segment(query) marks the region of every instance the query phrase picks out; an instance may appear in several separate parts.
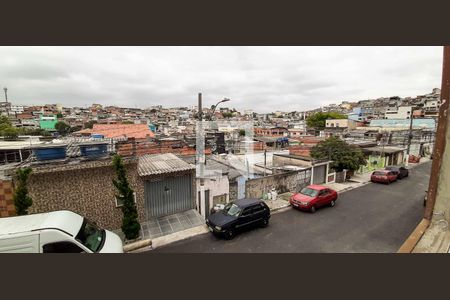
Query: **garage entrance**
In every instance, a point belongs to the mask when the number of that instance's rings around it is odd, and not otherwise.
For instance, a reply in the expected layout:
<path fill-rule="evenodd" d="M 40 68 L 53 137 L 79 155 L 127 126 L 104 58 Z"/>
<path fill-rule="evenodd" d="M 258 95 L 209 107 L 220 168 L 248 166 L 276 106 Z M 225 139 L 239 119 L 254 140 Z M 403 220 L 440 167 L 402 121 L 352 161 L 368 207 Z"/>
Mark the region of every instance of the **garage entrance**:
<path fill-rule="evenodd" d="M 145 203 L 147 219 L 169 215 L 193 209 L 195 204 L 192 195 L 192 175 L 185 175 L 168 177 L 158 181 L 145 181 L 144 191 L 145 197 Z"/>
<path fill-rule="evenodd" d="M 326 165 L 322 165 L 320 166 L 315 166 L 313 172 L 313 184 L 321 184 L 326 182 Z"/>

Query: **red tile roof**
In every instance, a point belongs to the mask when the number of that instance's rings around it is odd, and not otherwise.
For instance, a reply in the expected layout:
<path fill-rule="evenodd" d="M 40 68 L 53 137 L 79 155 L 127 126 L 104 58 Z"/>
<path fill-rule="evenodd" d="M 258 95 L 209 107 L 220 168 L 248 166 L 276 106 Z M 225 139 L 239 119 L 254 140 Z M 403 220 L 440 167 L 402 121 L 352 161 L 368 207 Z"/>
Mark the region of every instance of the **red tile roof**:
<path fill-rule="evenodd" d="M 78 133 L 83 134 L 99 134 L 104 135 L 105 138 L 112 138 L 123 137 L 141 139 L 141 138 L 154 137 L 154 134 L 149 128 L 146 124 L 94 124 L 92 129 L 87 129 L 79 131 Z"/>

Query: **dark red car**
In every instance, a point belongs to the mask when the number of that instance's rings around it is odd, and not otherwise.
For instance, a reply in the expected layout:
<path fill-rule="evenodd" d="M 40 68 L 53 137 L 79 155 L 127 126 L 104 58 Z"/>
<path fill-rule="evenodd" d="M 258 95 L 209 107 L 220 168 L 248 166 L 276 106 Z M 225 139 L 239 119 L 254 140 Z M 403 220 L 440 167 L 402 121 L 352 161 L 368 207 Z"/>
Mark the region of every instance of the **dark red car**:
<path fill-rule="evenodd" d="M 327 187 L 319 185 L 309 185 L 301 190 L 300 192 L 293 195 L 290 199 L 290 204 L 295 208 L 302 210 L 309 211 L 313 213 L 315 212 L 317 208 L 324 206 L 329 206 L 333 207 L 338 197 L 337 192 Z"/>
<path fill-rule="evenodd" d="M 397 174 L 395 171 L 385 170 L 377 170 L 379 171 L 374 171 L 371 176 L 371 181 L 374 182 L 385 183 L 389 184 L 397 180 Z"/>

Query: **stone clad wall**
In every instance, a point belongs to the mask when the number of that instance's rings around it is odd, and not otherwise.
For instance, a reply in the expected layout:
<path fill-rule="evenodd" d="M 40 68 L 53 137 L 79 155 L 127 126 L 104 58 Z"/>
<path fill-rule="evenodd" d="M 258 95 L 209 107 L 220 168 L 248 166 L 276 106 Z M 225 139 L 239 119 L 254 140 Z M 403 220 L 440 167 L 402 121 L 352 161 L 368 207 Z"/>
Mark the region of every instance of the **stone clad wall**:
<path fill-rule="evenodd" d="M 97 166 L 92 166 L 84 168 L 69 168 L 48 172 L 35 170 L 31 173 L 28 185 L 29 193 L 33 200 L 33 204 L 30 208 L 29 213 L 39 213 L 57 210 L 70 210 L 80 214 L 96 222 L 99 226 L 109 230 L 114 230 L 120 228 L 122 223 L 122 212 L 120 207 L 116 207 L 115 196 L 116 190 L 111 180 L 116 176 L 111 162 Z M 137 206 L 140 222 L 145 221 L 144 198 L 144 187 L 142 179 L 137 175 L 137 162 L 126 163 L 128 179 L 132 187 L 136 193 Z"/>
<path fill-rule="evenodd" d="M 0 217 L 6 217 L 13 216 L 17 213 L 15 213 L 15 208 L 13 200 L 13 188 L 12 181 L 8 180 L 0 180 Z"/>

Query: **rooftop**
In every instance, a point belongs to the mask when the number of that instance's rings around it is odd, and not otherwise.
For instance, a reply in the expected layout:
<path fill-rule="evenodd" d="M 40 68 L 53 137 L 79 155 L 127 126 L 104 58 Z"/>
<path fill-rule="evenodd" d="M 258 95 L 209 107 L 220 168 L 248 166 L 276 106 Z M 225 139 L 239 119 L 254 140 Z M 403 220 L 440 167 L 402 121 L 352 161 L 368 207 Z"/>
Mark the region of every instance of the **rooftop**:
<path fill-rule="evenodd" d="M 141 176 L 146 176 L 158 174 L 171 173 L 189 170 L 194 170 L 195 166 L 186 162 L 172 153 L 164 153 L 166 154 L 145 155 L 139 158 L 138 167 L 138 174 Z"/>
<path fill-rule="evenodd" d="M 105 136 L 105 138 L 114 138 L 123 137 L 141 139 L 141 138 L 154 137 L 154 134 L 146 124 L 94 124 L 92 129 L 87 129 L 76 132 L 82 134 L 100 134 Z"/>

